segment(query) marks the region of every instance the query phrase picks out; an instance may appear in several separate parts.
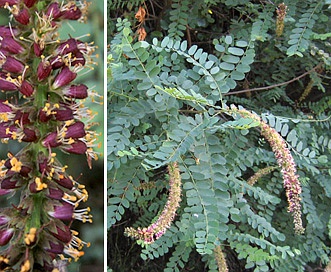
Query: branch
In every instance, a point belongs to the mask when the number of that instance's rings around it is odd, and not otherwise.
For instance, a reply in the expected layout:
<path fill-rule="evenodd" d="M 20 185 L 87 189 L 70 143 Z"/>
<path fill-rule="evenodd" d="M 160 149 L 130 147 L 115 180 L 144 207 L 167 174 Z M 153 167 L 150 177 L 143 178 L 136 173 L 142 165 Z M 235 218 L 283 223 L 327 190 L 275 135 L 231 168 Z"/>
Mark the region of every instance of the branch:
<path fill-rule="evenodd" d="M 231 92 L 223 94 L 223 96 L 227 96 L 230 95 L 243 93 L 248 92 L 264 90 L 272 89 L 278 87 L 289 84 L 298 80 L 302 78 L 311 73 L 317 69 L 320 68 L 321 64 L 322 63 L 320 63 L 310 70 L 288 81 L 276 84 L 270 86 L 254 88 Z"/>

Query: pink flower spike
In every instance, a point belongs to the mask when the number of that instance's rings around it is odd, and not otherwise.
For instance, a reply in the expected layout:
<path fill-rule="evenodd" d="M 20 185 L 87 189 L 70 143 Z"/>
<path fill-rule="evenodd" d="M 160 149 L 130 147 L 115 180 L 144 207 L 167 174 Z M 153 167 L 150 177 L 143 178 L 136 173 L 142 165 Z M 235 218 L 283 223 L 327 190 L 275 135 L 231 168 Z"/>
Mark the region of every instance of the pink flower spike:
<path fill-rule="evenodd" d="M 56 77 L 52 86 L 55 89 L 57 89 L 66 85 L 73 81 L 76 78 L 77 74 L 78 73 L 72 72 L 66 65 L 58 74 Z"/>
<path fill-rule="evenodd" d="M 5 245 L 10 241 L 14 234 L 14 230 L 15 229 L 12 228 L 8 229 L 0 230 L 0 246 L 4 246 Z"/>

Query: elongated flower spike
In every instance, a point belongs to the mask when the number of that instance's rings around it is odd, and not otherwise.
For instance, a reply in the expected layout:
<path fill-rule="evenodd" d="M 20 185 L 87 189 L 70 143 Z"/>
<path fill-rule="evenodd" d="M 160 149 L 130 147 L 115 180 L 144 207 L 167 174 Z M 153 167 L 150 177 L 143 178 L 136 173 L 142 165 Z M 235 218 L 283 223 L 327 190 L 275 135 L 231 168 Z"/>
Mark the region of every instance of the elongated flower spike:
<path fill-rule="evenodd" d="M 99 135 L 91 128 L 97 124 L 92 122 L 95 113 L 83 104 L 88 99 L 94 100 L 95 95 L 87 86 L 75 81 L 81 70 L 92 70 L 95 63 L 95 46 L 72 37 L 60 41 L 58 32 L 64 19 L 85 22 L 89 3 L 85 1 L 21 0 L 0 1 L 0 7 L 9 10 L 11 22 L 9 26 L 0 26 L 0 91 L 7 93 L 7 97 L 16 96 L 7 100 L 0 100 L 0 137 L 2 144 L 11 141 L 24 142 L 22 150 L 15 154 L 8 152 L 7 157 L 0 161 L 0 196 L 18 195 L 19 202 L 0 209 L 0 270 L 25 272 L 38 271 L 59 271 L 59 266 L 78 260 L 84 253 L 83 249 L 90 245 L 78 237 L 79 233 L 71 228 L 73 220 L 92 223 L 89 207 L 80 207 L 88 201 L 88 193 L 84 185 L 79 184 L 68 172 L 68 166 L 57 158 L 57 150 L 72 154 L 86 154 L 87 164 L 91 169 L 93 159 L 98 159 L 98 154 L 94 151 Z"/>
<path fill-rule="evenodd" d="M 153 242 L 161 237 L 171 225 L 174 219 L 181 200 L 181 178 L 179 170 L 177 163 L 173 163 L 168 166 L 169 178 L 169 193 L 167 201 L 164 208 L 161 213 L 155 221 L 150 226 L 143 228 L 138 227 L 137 229 L 130 227 L 125 229 L 125 233 L 129 236 L 136 239 L 141 240 L 147 244 L 153 243 Z"/>
<path fill-rule="evenodd" d="M 301 196 L 300 198 L 301 190 L 301 186 L 300 182 L 296 173 L 296 166 L 293 158 L 289 150 L 285 141 L 277 131 L 269 126 L 267 123 L 260 119 L 260 117 L 253 113 L 252 113 L 245 109 L 239 109 L 232 105 L 230 112 L 239 114 L 243 117 L 252 119 L 259 122 L 259 126 L 261 130 L 261 134 L 269 143 L 276 158 L 278 165 L 281 169 L 283 177 L 284 186 L 289 206 L 288 210 L 293 216 L 294 225 L 294 229 L 296 234 L 300 234 L 304 233 L 304 229 L 302 225 L 301 212 Z"/>

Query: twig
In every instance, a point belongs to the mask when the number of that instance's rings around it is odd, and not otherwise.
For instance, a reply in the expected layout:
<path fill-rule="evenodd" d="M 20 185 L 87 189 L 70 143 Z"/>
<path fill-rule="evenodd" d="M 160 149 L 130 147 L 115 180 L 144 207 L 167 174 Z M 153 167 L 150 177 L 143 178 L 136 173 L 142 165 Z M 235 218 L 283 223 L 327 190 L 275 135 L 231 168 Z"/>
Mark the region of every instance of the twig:
<path fill-rule="evenodd" d="M 277 87 L 289 84 L 298 80 L 302 78 L 319 68 L 321 64 L 319 64 L 310 70 L 288 81 L 276 84 L 270 86 L 254 88 L 231 92 L 223 94 L 223 96 L 227 96 L 230 95 L 243 93 L 248 92 L 264 90 L 272 89 Z"/>

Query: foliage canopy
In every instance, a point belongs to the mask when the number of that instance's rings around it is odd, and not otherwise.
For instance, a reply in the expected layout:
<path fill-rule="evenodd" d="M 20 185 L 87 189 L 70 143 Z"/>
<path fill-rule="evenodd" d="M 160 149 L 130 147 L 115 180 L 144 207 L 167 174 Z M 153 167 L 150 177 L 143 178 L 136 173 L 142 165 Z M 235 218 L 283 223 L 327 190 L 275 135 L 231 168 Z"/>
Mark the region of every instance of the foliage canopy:
<path fill-rule="evenodd" d="M 108 223 L 110 242 L 114 240 L 120 226 L 140 228 L 145 231 L 156 222 L 168 200 L 169 178 L 166 166 L 177 163 L 181 174 L 181 200 L 174 219 L 167 231 L 150 244 L 140 236 L 137 242 L 141 247 L 140 258 L 145 261 L 145 270 L 134 265 L 141 262 L 134 258 L 126 262 L 116 246 L 109 242 L 110 259 L 108 265 L 117 271 L 160 271 L 160 267 L 151 260 L 161 258 L 164 271 L 183 271 L 184 267 L 198 268 L 189 258 L 199 255 L 206 271 L 236 271 L 251 269 L 255 271 L 304 271 L 308 265 L 320 263 L 325 266 L 329 263 L 330 249 L 331 219 L 329 209 L 331 203 L 330 154 L 331 145 L 330 124 L 330 56 L 331 16 L 330 1 L 291 1 L 285 2 L 229 0 L 198 0 L 146 1 L 132 0 L 128 1 L 112 1 L 108 3 L 109 20 L 107 157 L 108 163 Z M 305 230 L 303 234 L 295 234 L 293 220 L 288 208 L 291 198 L 284 189 L 287 166 L 280 168 L 277 150 L 263 132 L 262 123 L 284 139 L 284 148 L 289 149 L 294 159 L 301 187 L 300 202 L 302 209 L 302 220 Z M 241 114 L 244 108 L 258 118 Z M 232 255 L 237 262 L 229 262 Z M 229 263 L 224 264 L 224 254 Z"/>

